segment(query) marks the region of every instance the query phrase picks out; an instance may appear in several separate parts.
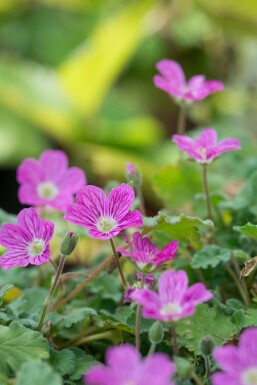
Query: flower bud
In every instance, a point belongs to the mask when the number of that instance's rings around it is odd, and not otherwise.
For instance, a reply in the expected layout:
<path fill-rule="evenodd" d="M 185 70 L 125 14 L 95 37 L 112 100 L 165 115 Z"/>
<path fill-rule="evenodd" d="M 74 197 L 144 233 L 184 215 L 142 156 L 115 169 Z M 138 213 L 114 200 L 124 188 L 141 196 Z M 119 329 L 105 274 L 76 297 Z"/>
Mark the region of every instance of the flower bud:
<path fill-rule="evenodd" d="M 136 188 L 140 187 L 142 184 L 142 176 L 139 170 L 131 163 L 127 163 L 126 166 L 125 178 L 126 178 L 128 182 L 132 182 L 133 187 Z"/>
<path fill-rule="evenodd" d="M 163 339 L 164 334 L 163 329 L 161 322 L 157 321 L 155 322 L 154 322 L 149 331 L 149 339 L 152 344 L 159 344 Z"/>
<path fill-rule="evenodd" d="M 200 343 L 200 347 L 201 353 L 203 356 L 207 356 L 207 357 L 211 355 L 213 350 L 215 346 L 214 341 L 208 336 L 207 336 L 203 338 Z"/>
<path fill-rule="evenodd" d="M 186 359 L 181 357 L 175 356 L 174 359 L 174 361 L 176 365 L 176 369 L 179 377 L 184 378 L 186 377 L 190 377 L 193 371 L 193 366 L 191 362 Z"/>
<path fill-rule="evenodd" d="M 60 253 L 65 256 L 69 256 L 72 253 L 76 246 L 79 238 L 79 235 L 72 232 L 66 232 L 62 240 L 60 248 Z"/>

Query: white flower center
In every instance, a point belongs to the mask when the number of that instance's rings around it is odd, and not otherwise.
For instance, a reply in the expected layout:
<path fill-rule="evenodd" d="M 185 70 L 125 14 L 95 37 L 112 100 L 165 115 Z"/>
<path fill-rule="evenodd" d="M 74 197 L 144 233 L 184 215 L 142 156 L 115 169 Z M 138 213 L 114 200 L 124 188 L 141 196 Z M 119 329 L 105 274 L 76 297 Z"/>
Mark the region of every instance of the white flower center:
<path fill-rule="evenodd" d="M 241 376 L 242 384 L 245 385 L 257 385 L 257 367 L 253 367 L 244 371 Z"/>
<path fill-rule="evenodd" d="M 99 217 L 96 225 L 98 230 L 104 233 L 108 233 L 116 227 L 117 227 L 117 222 L 113 219 L 115 218 L 109 217 Z"/>
<path fill-rule="evenodd" d="M 29 244 L 28 248 L 28 252 L 30 256 L 37 256 L 41 254 L 45 249 L 45 244 L 44 240 L 40 239 L 35 239 L 34 241 Z"/>
<path fill-rule="evenodd" d="M 169 303 L 163 306 L 160 311 L 161 315 L 165 316 L 167 315 L 180 313 L 182 309 L 180 305 L 176 303 L 169 302 Z"/>
<path fill-rule="evenodd" d="M 202 157 L 205 159 L 207 158 L 207 152 L 206 148 L 203 147 L 199 149 L 199 151 Z"/>
<path fill-rule="evenodd" d="M 55 198 L 58 194 L 59 191 L 56 185 L 52 182 L 42 182 L 44 183 L 40 183 L 37 187 L 37 191 L 38 195 L 42 198 L 51 200 Z"/>

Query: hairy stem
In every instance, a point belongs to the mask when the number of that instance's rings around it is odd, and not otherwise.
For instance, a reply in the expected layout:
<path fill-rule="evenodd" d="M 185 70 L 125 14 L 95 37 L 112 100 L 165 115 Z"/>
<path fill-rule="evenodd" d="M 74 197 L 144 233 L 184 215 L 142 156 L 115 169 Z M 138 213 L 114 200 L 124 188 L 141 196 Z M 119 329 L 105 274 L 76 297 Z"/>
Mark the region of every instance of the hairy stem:
<path fill-rule="evenodd" d="M 171 334 L 173 350 L 174 355 L 177 356 L 179 355 L 179 351 L 178 347 L 177 336 L 176 329 L 175 325 L 172 325 L 171 330 Z"/>
<path fill-rule="evenodd" d="M 208 356 L 204 356 L 205 368 L 205 372 L 206 378 L 209 378 L 211 374 L 210 363 L 210 358 Z"/>
<path fill-rule="evenodd" d="M 57 269 L 56 272 L 56 274 L 53 282 L 48 295 L 45 300 L 44 306 L 42 312 L 37 329 L 38 329 L 40 332 L 43 326 L 44 322 L 44 321 L 47 311 L 48 308 L 52 299 L 54 292 L 58 284 L 64 265 L 65 261 L 65 256 L 61 254 L 61 258 Z"/>
<path fill-rule="evenodd" d="M 136 338 L 135 340 L 136 348 L 139 352 L 140 350 L 140 323 L 142 310 L 142 306 L 138 304 L 137 306 L 136 319 L 136 326 L 135 330 L 136 336 L 135 336 Z M 145 277 L 143 273 L 142 275 L 141 284 L 141 288 L 145 287 L 144 286 L 145 280 Z"/>
<path fill-rule="evenodd" d="M 114 243 L 112 238 L 111 237 L 110 241 L 113 252 L 114 257 L 117 268 L 118 268 L 122 283 L 125 289 L 129 288 L 128 287 L 128 285 L 124 276 L 121 265 L 119 261 L 119 259 Z"/>
<path fill-rule="evenodd" d="M 186 110 L 185 106 L 181 106 L 179 112 L 178 116 L 177 129 L 177 134 L 182 135 L 184 134 L 186 126 Z"/>
<path fill-rule="evenodd" d="M 203 383 L 201 379 L 199 377 L 194 371 L 193 373 L 192 371 L 191 376 L 196 384 L 199 385 L 203 385 Z"/>
<path fill-rule="evenodd" d="M 139 200 L 139 206 L 140 210 L 144 217 L 145 215 L 146 217 L 146 212 L 144 198 L 143 196 L 141 187 L 138 187 L 136 190 L 137 196 Z"/>
<path fill-rule="evenodd" d="M 150 350 L 149 348 L 148 356 L 152 355 L 155 351 L 156 345 L 155 343 L 151 343 Z"/>
<path fill-rule="evenodd" d="M 208 218 L 211 219 L 212 219 L 212 215 L 210 199 L 209 192 L 207 176 L 207 164 L 203 164 L 203 178 L 204 188 L 206 199 L 207 210 Z"/>

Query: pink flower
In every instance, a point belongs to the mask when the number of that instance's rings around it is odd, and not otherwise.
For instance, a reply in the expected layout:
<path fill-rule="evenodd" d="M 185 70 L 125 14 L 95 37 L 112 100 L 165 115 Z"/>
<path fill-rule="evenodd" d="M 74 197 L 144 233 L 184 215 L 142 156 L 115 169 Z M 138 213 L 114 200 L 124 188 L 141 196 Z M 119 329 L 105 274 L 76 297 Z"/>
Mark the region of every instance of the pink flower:
<path fill-rule="evenodd" d="M 141 285 L 143 274 L 139 273 L 137 273 L 138 282 L 136 283 L 131 287 L 127 289 L 124 293 L 124 302 L 132 302 L 132 298 L 131 297 L 132 293 L 133 293 L 140 288 L 141 288 Z M 153 274 L 149 274 L 144 276 L 144 286 L 143 288 L 147 289 L 151 288 L 154 284 L 155 282 L 155 278 Z"/>
<path fill-rule="evenodd" d="M 133 176 L 136 171 L 136 167 L 131 163 L 127 162 L 129 163 L 126 163 L 126 172 L 131 175 Z"/>
<path fill-rule="evenodd" d="M 212 298 L 212 294 L 207 290 L 204 284 L 200 283 L 195 284 L 188 288 L 188 278 L 186 273 L 182 270 L 176 271 L 169 270 L 164 272 L 159 279 L 158 286 L 159 294 L 156 293 L 150 290 L 145 289 L 137 290 L 131 295 L 132 299 L 143 306 L 143 316 L 146 318 L 151 318 L 163 321 L 175 321 L 193 314 L 197 304 L 210 300 Z"/>
<path fill-rule="evenodd" d="M 179 150 L 185 151 L 190 157 L 194 159 L 199 163 L 205 164 L 210 162 L 224 153 L 229 151 L 236 150 L 241 148 L 240 143 L 237 139 L 233 138 L 228 138 L 217 142 L 217 133 L 215 129 L 211 128 L 207 128 L 203 130 L 198 138 L 193 139 L 187 136 L 181 135 L 172 135 L 172 141 L 177 144 Z"/>
<path fill-rule="evenodd" d="M 71 222 L 89 229 L 88 233 L 92 238 L 109 239 L 114 237 L 117 235 L 123 230 L 133 226 L 142 226 L 142 214 L 137 210 L 129 212 L 135 198 L 134 191 L 132 187 L 126 184 L 121 184 L 120 186 L 113 188 L 107 198 L 104 191 L 97 187 L 90 185 L 83 187 L 76 195 L 76 203 L 69 206 L 66 214 L 65 219 Z"/>
<path fill-rule="evenodd" d="M 155 353 L 145 358 L 141 358 L 136 348 L 128 344 L 124 344 L 119 346 L 109 348 L 106 355 L 106 365 L 99 365 L 91 368 L 84 378 L 85 383 L 89 385 L 160 385 L 175 385 L 171 378 L 175 373 L 175 365 L 165 354 L 159 353 Z"/>
<path fill-rule="evenodd" d="M 223 90 L 224 86 L 222 82 L 213 80 L 207 82 L 204 75 L 198 75 L 194 76 L 187 82 L 183 71 L 180 65 L 176 61 L 165 59 L 158 62 L 156 66 L 161 75 L 154 76 L 154 83 L 156 87 L 161 89 L 177 99 L 182 100 L 188 103 L 204 99 L 210 94 Z"/>
<path fill-rule="evenodd" d="M 80 169 L 76 167 L 68 168 L 68 159 L 64 152 L 59 150 L 46 150 L 41 155 L 39 160 L 37 160 L 30 158 L 24 160 L 17 170 L 17 180 L 21 185 L 18 192 L 18 196 L 21 203 L 35 206 L 46 205 L 61 211 L 65 211 L 69 205 L 73 202 L 73 196 L 82 186 L 86 184 L 86 180 L 84 172 Z"/>
<path fill-rule="evenodd" d="M 257 384 L 257 328 L 249 328 L 242 333 L 238 347 L 231 345 L 215 348 L 213 355 L 215 360 L 223 371 L 215 373 L 212 377 L 212 381 L 213 385 L 253 385 Z"/>
<path fill-rule="evenodd" d="M 34 208 L 30 208 L 24 209 L 18 214 L 18 224 L 4 224 L 0 230 L 0 244 L 10 250 L 4 253 L 0 259 L 0 266 L 5 270 L 17 266 L 27 266 L 28 264 L 39 265 L 50 260 L 50 252 L 49 243 L 53 235 L 54 229 L 54 224 L 48 221 L 42 220 Z"/>
<path fill-rule="evenodd" d="M 127 240 L 127 242 L 130 247 L 131 251 L 120 248 L 118 250 L 121 254 L 132 259 L 140 271 L 147 273 L 154 271 L 160 264 L 162 264 L 175 257 L 174 253 L 175 253 L 178 247 L 178 241 L 173 241 L 167 245 L 159 251 L 157 246 L 147 237 L 142 237 L 140 233 L 136 232 L 133 236 L 133 240 L 134 246 Z"/>

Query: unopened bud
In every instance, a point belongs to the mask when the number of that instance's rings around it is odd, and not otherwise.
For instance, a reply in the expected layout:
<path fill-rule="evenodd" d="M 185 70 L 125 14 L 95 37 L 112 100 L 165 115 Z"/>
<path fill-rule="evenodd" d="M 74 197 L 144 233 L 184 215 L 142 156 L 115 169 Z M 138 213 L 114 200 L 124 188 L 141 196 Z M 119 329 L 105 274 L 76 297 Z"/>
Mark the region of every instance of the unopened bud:
<path fill-rule="evenodd" d="M 209 356 L 211 355 L 213 350 L 215 346 L 214 342 L 208 335 L 201 340 L 200 345 L 201 354 L 204 356 Z"/>
<path fill-rule="evenodd" d="M 62 240 L 60 248 L 60 253 L 65 256 L 69 256 L 72 253 L 76 246 L 79 238 L 79 235 L 72 232 L 66 232 Z"/>
<path fill-rule="evenodd" d="M 179 377 L 184 378 L 186 377 L 190 377 L 193 371 L 193 366 L 191 362 L 184 358 L 176 356 L 174 356 L 174 361 L 176 365 L 176 369 Z"/>
<path fill-rule="evenodd" d="M 159 344 L 163 339 L 164 334 L 162 325 L 159 321 L 155 321 L 157 322 L 154 322 L 149 331 L 149 339 L 152 344 Z"/>
<path fill-rule="evenodd" d="M 137 188 L 141 186 L 142 182 L 142 176 L 139 170 L 131 163 L 127 163 L 126 166 L 125 178 L 126 178 L 128 182 L 132 182 L 133 187 Z"/>

